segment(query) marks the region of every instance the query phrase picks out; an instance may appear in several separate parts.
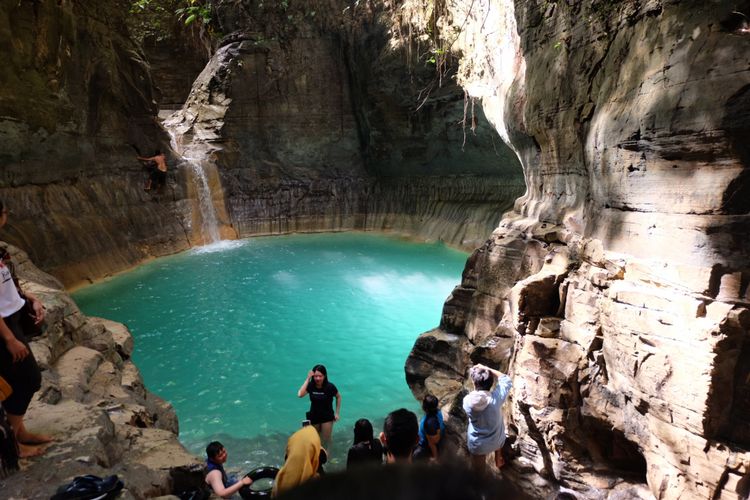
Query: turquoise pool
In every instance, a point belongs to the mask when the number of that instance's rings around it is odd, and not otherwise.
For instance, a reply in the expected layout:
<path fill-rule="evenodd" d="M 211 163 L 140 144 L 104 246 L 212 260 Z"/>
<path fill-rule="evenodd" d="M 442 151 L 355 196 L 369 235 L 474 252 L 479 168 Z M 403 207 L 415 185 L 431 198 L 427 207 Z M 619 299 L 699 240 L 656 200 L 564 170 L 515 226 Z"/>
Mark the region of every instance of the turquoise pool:
<path fill-rule="evenodd" d="M 438 325 L 443 302 L 459 280 L 467 255 L 438 244 L 418 244 L 366 233 L 344 233 L 269 237 L 222 243 L 153 261 L 127 273 L 77 291 L 72 295 L 85 314 L 105 317 L 127 324 L 136 340 L 134 358 L 149 389 L 174 404 L 180 423 L 180 438 L 187 448 L 202 456 L 206 443 L 217 438 L 229 448 L 229 465 L 240 469 L 282 464 L 287 436 L 298 428 L 309 406 L 308 398 L 300 399 L 295 396 L 308 370 L 318 362 L 327 366 L 330 378 L 342 394 L 342 417 L 334 427 L 330 469 L 342 467 L 352 438 L 353 423 L 360 418 L 369 418 L 378 433 L 385 415 L 394 408 L 407 407 L 417 412 L 419 407 L 405 383 L 403 365 L 417 335 Z"/>

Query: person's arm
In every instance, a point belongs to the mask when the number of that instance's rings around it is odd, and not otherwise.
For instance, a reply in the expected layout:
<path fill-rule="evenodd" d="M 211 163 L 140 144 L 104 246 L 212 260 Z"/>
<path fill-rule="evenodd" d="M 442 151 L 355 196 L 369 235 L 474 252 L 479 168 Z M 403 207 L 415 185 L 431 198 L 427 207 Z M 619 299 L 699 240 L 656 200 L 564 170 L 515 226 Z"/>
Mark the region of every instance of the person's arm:
<path fill-rule="evenodd" d="M 437 446 L 441 438 L 440 434 L 439 429 L 434 435 L 426 434 L 426 438 L 429 448 L 432 460 L 437 460 L 438 456 L 438 451 Z"/>
<path fill-rule="evenodd" d="M 29 351 L 25 344 L 17 339 L 13 333 L 2 318 L 0 318 L 0 337 L 5 343 L 8 350 L 11 355 L 13 362 L 17 362 L 22 360 L 29 355 Z"/>
<path fill-rule="evenodd" d="M 341 399 L 342 399 L 340 394 L 337 390 L 335 397 L 336 401 L 335 421 L 338 421 L 340 417 Z"/>
<path fill-rule="evenodd" d="M 230 486 L 225 488 L 222 481 L 222 476 L 220 470 L 213 470 L 206 476 L 206 481 L 211 487 L 215 494 L 223 498 L 227 498 L 239 491 L 244 486 L 252 484 L 252 480 L 246 476 L 236 483 Z"/>
<path fill-rule="evenodd" d="M 440 418 L 436 415 L 433 417 L 426 417 L 424 421 L 423 428 L 424 435 L 430 452 L 430 457 L 432 461 L 436 461 L 438 457 L 438 450 L 437 446 L 441 439 Z"/>
<path fill-rule="evenodd" d="M 482 364 L 477 364 L 476 367 L 481 368 L 487 369 L 489 371 L 498 379 L 507 375 L 504 373 L 494 369 Z"/>
<path fill-rule="evenodd" d="M 308 373 L 306 378 L 302 385 L 298 391 L 298 397 L 301 398 L 305 396 L 308 392 L 307 388 L 313 375 L 313 371 L 311 369 Z"/>
<path fill-rule="evenodd" d="M 158 157 L 145 157 L 137 156 L 138 161 L 139 160 L 146 161 L 156 161 L 154 160 Z"/>
<path fill-rule="evenodd" d="M 30 293 L 24 291 L 24 296 L 28 299 L 32 301 L 32 306 L 34 310 L 35 314 L 35 324 L 41 324 L 45 317 L 45 310 L 44 306 L 39 299 Z"/>
<path fill-rule="evenodd" d="M 495 390 L 498 398 L 503 402 L 508 395 L 512 386 L 512 382 L 509 376 L 501 371 L 496 370 L 481 364 L 476 365 L 476 366 L 485 368 L 491 372 L 495 376 L 497 380 Z"/>

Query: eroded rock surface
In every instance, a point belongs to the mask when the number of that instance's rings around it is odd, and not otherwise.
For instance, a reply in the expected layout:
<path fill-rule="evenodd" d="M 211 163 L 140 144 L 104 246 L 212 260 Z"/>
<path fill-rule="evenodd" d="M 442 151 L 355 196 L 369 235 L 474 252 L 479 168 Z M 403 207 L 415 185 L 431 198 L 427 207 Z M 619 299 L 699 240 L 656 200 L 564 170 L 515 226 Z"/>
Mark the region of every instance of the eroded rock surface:
<path fill-rule="evenodd" d="M 480 361 L 509 372 L 515 385 L 505 411 L 519 455 L 503 473 L 541 495 L 564 488 L 587 498 L 746 498 L 750 492 L 750 441 L 747 437 L 750 306 L 748 299 L 748 207 L 737 198 L 747 190 L 748 155 L 737 134 L 750 132 L 748 33 L 740 19 L 750 8 L 713 1 L 700 6 L 678 2 L 499 2 L 453 2 L 449 20 L 467 20 L 457 45 L 466 51 L 459 77 L 523 159 L 527 190 L 483 247 L 470 256 L 461 282 L 445 305 L 440 328 L 421 336 L 406 364 L 407 379 L 418 396 L 429 390 L 441 398 L 460 448 L 466 418 L 457 406 L 467 389 L 466 368 Z M 517 28 L 502 37 L 483 28 L 485 22 Z"/>
<path fill-rule="evenodd" d="M 0 7 L 0 48 L 6 59 L 0 71 L 0 195 L 12 213 L 3 237 L 28 251 L 35 262 L 70 285 L 124 269 L 152 255 L 162 255 L 189 247 L 184 212 L 185 187 L 175 157 L 170 158 L 171 173 L 168 188 L 161 197 L 143 191 L 145 175 L 142 165 L 135 159 L 136 149 L 149 156 L 156 147 L 168 152 L 169 138 L 157 123 L 152 83 L 142 56 L 128 37 L 124 21 L 128 9 L 113 1 L 89 2 L 45 0 L 41 1 L 4 2 Z"/>
<path fill-rule="evenodd" d="M 409 35 L 400 40 L 395 31 L 404 28 L 380 2 L 343 10 L 333 2 L 318 0 L 297 8 L 263 7 L 246 2 L 218 8 L 222 31 L 229 33 L 198 79 L 184 108 L 166 122 L 180 138 L 186 157 L 210 158 L 209 181 L 224 194 L 214 200 L 222 225 L 232 227 L 239 236 L 305 231 L 332 231 L 356 229 L 396 231 L 431 240 L 440 240 L 469 249 L 476 248 L 522 191 L 523 183 L 516 155 L 503 143 L 480 111 L 468 110 L 462 89 L 446 76 L 441 88 L 435 70 L 411 52 L 418 42 Z"/>
<path fill-rule="evenodd" d="M 56 439 L 42 457 L 22 460 L 22 471 L 5 479 L 0 486 L 4 498 L 49 498 L 58 487 L 81 475 L 92 474 L 104 477 L 116 473 L 125 484 L 126 492 L 123 498 L 147 498 L 187 490 L 200 485 L 203 479 L 203 464 L 179 443 L 177 418 L 172 406 L 146 390 L 139 371 L 132 361 L 133 340 L 125 326 L 105 319 L 84 317 L 54 278 L 38 270 L 21 251 L 11 247 L 11 252 L 18 265 L 22 286 L 41 299 L 47 309 L 46 332 L 30 344 L 43 374 L 42 388 L 33 399 L 25 419 L 27 427 L 35 431 L 54 435 Z"/>

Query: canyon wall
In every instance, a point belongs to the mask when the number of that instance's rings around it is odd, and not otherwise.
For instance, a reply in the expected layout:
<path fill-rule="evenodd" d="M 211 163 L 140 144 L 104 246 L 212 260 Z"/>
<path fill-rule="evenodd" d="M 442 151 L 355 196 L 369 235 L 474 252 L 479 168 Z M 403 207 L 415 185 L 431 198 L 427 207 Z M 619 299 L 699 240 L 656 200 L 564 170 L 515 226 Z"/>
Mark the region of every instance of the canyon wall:
<path fill-rule="evenodd" d="M 29 252 L 34 261 L 69 285 L 91 281 L 127 268 L 149 257 L 175 252 L 205 241 L 202 212 L 196 193 L 195 162 L 202 164 L 212 191 L 211 200 L 224 238 L 303 231 L 386 230 L 472 249 L 480 244 L 523 190 L 523 177 L 517 158 L 445 71 L 438 73 L 417 50 L 414 39 L 402 34 L 398 47 L 391 47 L 392 14 L 387 6 L 372 2 L 347 10 L 334 1 L 319 0 L 294 8 L 281 3 L 216 2 L 214 39 L 177 30 L 169 1 L 162 2 L 163 18 L 142 36 L 145 52 L 131 39 L 143 18 L 114 2 L 100 2 L 94 7 L 75 1 L 11 3 L 0 9 L 0 40 L 10 59 L 0 74 L 0 131 L 4 148 L 0 160 L 0 194 L 13 212 L 4 236 Z M 152 155 L 157 148 L 167 153 L 169 169 L 166 189 L 160 193 L 142 191 L 147 174 L 135 154 Z M 157 119 L 160 109 L 173 109 L 189 93 L 186 84 L 215 44 L 218 48 L 193 86 L 184 109 L 171 120 L 181 139 L 176 147 L 192 161 L 172 151 L 169 136 Z"/>
<path fill-rule="evenodd" d="M 389 34 L 395 28 L 389 11 L 380 4 L 341 10 L 337 2 L 321 0 L 296 7 L 271 4 L 261 8 L 251 2 L 230 2 L 217 10 L 220 30 L 227 34 L 195 84 L 184 108 L 166 121 L 179 138 L 183 155 L 206 159 L 211 185 L 222 194 L 213 199 L 222 226 L 239 237 L 300 231 L 378 230 L 402 233 L 426 240 L 440 240 L 467 249 L 477 248 L 523 190 L 523 176 L 515 154 L 503 142 L 480 111 L 468 111 L 469 125 L 463 126 L 465 101 L 462 89 L 447 77 L 443 86 L 438 86 L 436 70 L 408 53 L 409 37 L 393 48 Z"/>
<path fill-rule="evenodd" d="M 406 365 L 407 379 L 417 395 L 434 391 L 447 412 L 454 447 L 460 453 L 465 421 L 458 403 L 467 390 L 466 367 L 479 360 L 510 372 L 515 384 L 506 415 L 518 455 L 503 472 L 540 496 L 565 488 L 584 497 L 745 498 L 750 490 L 750 361 L 748 297 L 748 178 L 750 118 L 749 2 L 609 1 L 554 2 L 543 0 L 360 1 L 344 6 L 336 0 L 311 0 L 303 5 L 228 0 L 216 2 L 217 48 L 191 89 L 185 106 L 169 119 L 182 153 L 206 167 L 214 206 L 224 237 L 357 229 L 393 231 L 473 249 L 461 282 L 446 303 L 439 328 L 420 336 Z M 68 285 L 94 279 L 130 266 L 146 258 L 187 248 L 201 239 L 191 163 L 170 151 L 168 135 L 157 122 L 158 98 L 145 59 L 125 29 L 125 11 L 116 2 L 18 1 L 0 6 L 0 45 L 9 60 L 0 71 L 0 194 L 12 212 L 4 236 Z M 118 367 L 107 324 L 81 335 L 88 343 L 104 341 L 98 354 L 49 341 L 72 335 L 81 321 L 74 310 L 64 329 L 36 346 L 50 376 L 61 359 L 102 381 L 110 376 L 102 360 Z M 133 156 L 159 148 L 170 153 L 167 190 L 161 194 L 143 192 L 144 172 Z M 172 108 L 186 91 L 181 78 L 162 80 L 164 105 Z M 59 385 L 49 396 L 88 405 L 99 389 L 77 392 Z M 158 51 L 150 51 L 154 70 L 169 74 L 173 65 Z M 117 433 L 104 421 L 101 437 Z M 119 448 L 99 454 L 116 458 Z"/>
<path fill-rule="evenodd" d="M 61 2 L 49 1 L 4 2 L 0 9 L 0 46 L 7 60 L 0 71 L 0 193 L 11 213 L 4 237 L 29 252 L 35 262 L 70 285 L 123 269 L 151 255 L 161 255 L 189 247 L 184 211 L 186 195 L 179 168 L 172 173 L 166 194 L 158 197 L 143 191 L 144 167 L 135 159 L 137 149 L 150 156 L 157 147 L 168 152 L 169 138 L 156 121 L 157 109 L 147 65 L 124 29 L 127 10 L 116 2 Z"/>
<path fill-rule="evenodd" d="M 515 386 L 505 409 L 517 456 L 502 472 L 541 496 L 563 489 L 587 498 L 747 498 L 750 491 L 749 393 L 750 326 L 747 147 L 743 139 L 750 131 L 750 33 L 747 28 L 748 2 L 545 2 L 490 2 L 449 1 L 443 14 L 444 25 L 463 27 L 456 46 L 465 52 L 458 79 L 483 104 L 485 113 L 522 158 L 527 189 L 484 246 L 471 254 L 461 282 L 445 304 L 440 327 L 420 336 L 406 364 L 407 379 L 418 396 L 428 391 L 439 395 L 459 445 L 466 426 L 459 402 L 468 389 L 466 369 L 477 361 L 508 371 Z M 499 35 L 497 25 L 511 29 Z"/>

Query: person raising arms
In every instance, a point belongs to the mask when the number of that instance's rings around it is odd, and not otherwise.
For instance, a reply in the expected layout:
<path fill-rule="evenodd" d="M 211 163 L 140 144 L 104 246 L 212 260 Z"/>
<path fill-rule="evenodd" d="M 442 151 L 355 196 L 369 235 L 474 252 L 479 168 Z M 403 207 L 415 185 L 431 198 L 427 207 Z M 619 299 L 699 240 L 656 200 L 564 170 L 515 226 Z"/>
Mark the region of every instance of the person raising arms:
<path fill-rule="evenodd" d="M 463 400 L 463 408 L 468 418 L 467 437 L 467 447 L 472 459 L 472 466 L 479 472 L 484 472 L 487 455 L 493 452 L 495 464 L 498 469 L 503 468 L 502 448 L 506 438 L 506 434 L 502 411 L 502 405 L 508 396 L 512 386 L 512 380 L 505 374 L 481 364 L 476 364 L 470 369 L 469 374 L 475 389 L 465 396 Z"/>

